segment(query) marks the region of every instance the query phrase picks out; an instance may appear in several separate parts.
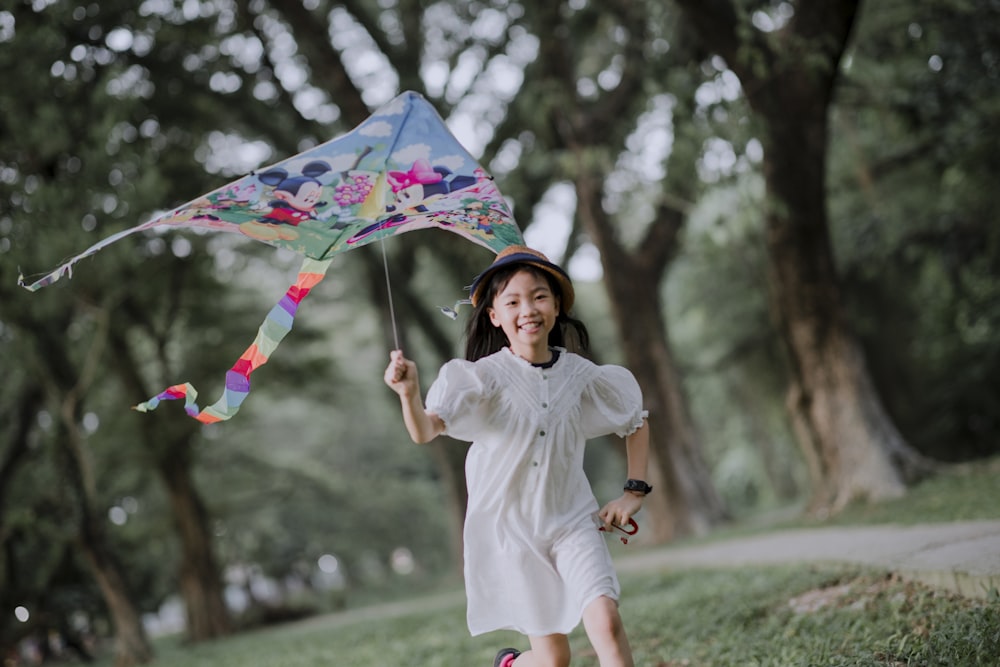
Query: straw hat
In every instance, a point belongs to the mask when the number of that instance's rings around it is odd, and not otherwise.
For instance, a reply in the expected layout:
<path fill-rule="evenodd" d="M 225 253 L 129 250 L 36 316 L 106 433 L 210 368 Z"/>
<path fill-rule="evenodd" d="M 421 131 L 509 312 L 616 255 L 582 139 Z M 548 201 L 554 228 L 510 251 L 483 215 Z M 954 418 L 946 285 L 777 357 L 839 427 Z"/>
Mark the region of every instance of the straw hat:
<path fill-rule="evenodd" d="M 542 270 L 551 275 L 559 286 L 561 294 L 561 310 L 565 313 L 570 311 L 574 303 L 575 295 L 571 280 L 565 271 L 554 263 L 550 262 L 546 256 L 540 252 L 523 245 L 513 245 L 507 247 L 498 254 L 492 264 L 475 278 L 470 288 L 470 298 L 473 306 L 477 306 L 480 300 L 487 289 L 491 276 L 498 270 L 504 267 L 516 264 L 527 264 Z"/>

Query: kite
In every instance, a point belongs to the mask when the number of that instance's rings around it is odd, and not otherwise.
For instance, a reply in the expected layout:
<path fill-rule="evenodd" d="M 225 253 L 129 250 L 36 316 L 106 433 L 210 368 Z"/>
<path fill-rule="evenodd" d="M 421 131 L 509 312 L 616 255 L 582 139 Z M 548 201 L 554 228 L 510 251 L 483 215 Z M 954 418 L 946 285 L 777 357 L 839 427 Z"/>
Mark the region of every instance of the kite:
<path fill-rule="evenodd" d="M 401 233 L 424 228 L 443 228 L 496 252 L 511 244 L 523 244 L 521 233 L 506 202 L 490 176 L 460 144 L 431 105 L 416 92 L 405 92 L 381 107 L 355 129 L 328 142 L 250 174 L 149 221 L 106 238 L 29 285 L 21 275 L 18 284 L 33 292 L 72 272 L 74 264 L 128 235 L 159 227 L 194 228 L 237 233 L 305 256 L 296 280 L 268 314 L 251 345 L 226 374 L 224 394 L 216 403 L 200 410 L 196 402 L 198 393 L 190 383 L 176 384 L 134 408 L 142 413 L 154 409 L 163 400 L 184 400 L 187 414 L 205 424 L 233 418 L 250 391 L 250 375 L 266 361 L 291 328 L 300 302 L 323 279 L 334 255 Z"/>

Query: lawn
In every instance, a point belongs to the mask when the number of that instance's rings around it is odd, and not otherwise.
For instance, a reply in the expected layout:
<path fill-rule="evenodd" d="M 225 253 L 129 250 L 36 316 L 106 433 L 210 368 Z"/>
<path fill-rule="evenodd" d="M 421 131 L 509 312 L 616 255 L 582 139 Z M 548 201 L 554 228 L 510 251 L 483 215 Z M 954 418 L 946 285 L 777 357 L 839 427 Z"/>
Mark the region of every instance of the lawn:
<path fill-rule="evenodd" d="M 1000 664 L 1000 595 L 994 590 L 986 599 L 972 600 L 901 580 L 885 572 L 804 564 L 795 566 L 684 570 L 623 575 L 622 613 L 640 667 L 918 666 L 994 667 Z M 247 633 L 211 643 L 187 647 L 175 639 L 157 641 L 157 667 L 383 667 L 394 666 L 487 667 L 498 647 L 525 645 L 521 636 L 502 632 L 471 639 L 466 632 L 462 592 L 455 590 L 403 603 L 324 616 Z M 915 487 L 905 500 L 868 508 L 849 508 L 835 523 L 906 523 L 998 518 L 997 490 L 1000 486 L 1000 463 L 996 460 L 972 467 L 954 470 Z M 571 635 L 575 667 L 596 667 L 597 662 L 582 631 Z"/>
<path fill-rule="evenodd" d="M 639 665 L 653 667 L 707 666 L 726 667 L 813 665 L 891 666 L 918 665 L 995 666 L 1000 655 L 1000 598 L 972 601 L 902 581 L 885 573 L 798 566 L 794 567 L 685 571 L 623 577 L 623 613 Z M 471 639 L 466 632 L 461 595 L 431 597 L 427 608 L 401 613 L 385 607 L 386 613 L 360 612 L 324 616 L 188 648 L 171 639 L 157 643 L 157 667 L 386 667 L 390 666 L 455 667 L 491 665 L 497 647 L 524 645 L 519 636 L 502 632 Z M 583 634 L 578 630 L 571 638 L 575 667 L 595 667 L 597 663 Z"/>

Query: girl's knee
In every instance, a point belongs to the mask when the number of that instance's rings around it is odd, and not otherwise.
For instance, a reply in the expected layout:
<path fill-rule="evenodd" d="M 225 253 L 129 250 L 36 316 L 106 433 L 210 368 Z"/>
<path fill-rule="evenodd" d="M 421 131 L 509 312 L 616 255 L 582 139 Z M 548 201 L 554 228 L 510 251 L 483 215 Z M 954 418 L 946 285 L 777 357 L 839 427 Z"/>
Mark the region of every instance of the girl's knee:
<path fill-rule="evenodd" d="M 605 596 L 601 596 L 587 606 L 584 614 L 585 628 L 592 637 L 602 637 L 616 640 L 624 635 L 624 626 L 615 601 Z"/>

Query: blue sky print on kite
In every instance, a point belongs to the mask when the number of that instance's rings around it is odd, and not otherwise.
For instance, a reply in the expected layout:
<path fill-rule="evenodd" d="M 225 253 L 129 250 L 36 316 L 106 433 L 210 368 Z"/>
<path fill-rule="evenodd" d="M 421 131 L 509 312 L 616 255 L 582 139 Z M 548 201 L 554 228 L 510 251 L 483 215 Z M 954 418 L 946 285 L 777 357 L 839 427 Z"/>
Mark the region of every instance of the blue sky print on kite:
<path fill-rule="evenodd" d="M 428 101 L 415 92 L 405 92 L 381 107 L 352 131 L 300 154 L 254 172 L 146 222 L 107 237 L 37 280 L 27 283 L 22 275 L 18 282 L 32 292 L 70 274 L 76 262 L 129 235 L 159 227 L 203 229 L 240 234 L 305 256 L 298 278 L 261 326 L 254 342 L 227 374 L 225 394 L 214 404 L 202 410 L 196 404 L 197 391 L 188 383 L 174 385 L 136 408 L 143 411 L 155 408 L 160 400 L 184 399 L 187 414 L 206 423 L 232 418 L 250 391 L 249 374 L 264 363 L 290 329 L 300 300 L 323 278 L 333 256 L 399 233 L 428 228 L 443 228 L 495 252 L 524 241 L 506 202 L 490 176 L 460 144 Z"/>

